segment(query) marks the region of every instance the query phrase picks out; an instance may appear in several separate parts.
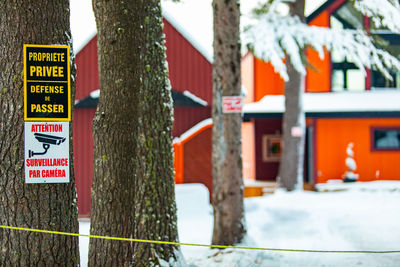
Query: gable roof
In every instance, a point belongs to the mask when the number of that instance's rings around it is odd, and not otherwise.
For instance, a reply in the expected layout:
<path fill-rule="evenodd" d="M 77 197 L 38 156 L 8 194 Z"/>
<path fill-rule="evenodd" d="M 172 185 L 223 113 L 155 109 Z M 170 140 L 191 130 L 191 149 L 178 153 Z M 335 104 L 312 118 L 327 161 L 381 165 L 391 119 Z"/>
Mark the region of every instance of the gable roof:
<path fill-rule="evenodd" d="M 74 54 L 76 55 L 97 33 L 95 19 L 90 0 L 70 0 L 70 23 L 73 42 Z"/>
<path fill-rule="evenodd" d="M 184 0 L 177 3 L 170 0 L 162 0 L 163 17 L 183 36 L 190 42 L 193 47 L 197 50 L 212 64 L 213 47 L 212 49 L 213 35 L 213 25 L 212 0 Z M 71 17 L 70 17 L 74 51 L 75 55 L 97 34 L 95 19 L 92 8 L 92 0 L 70 0 Z M 344 0 L 306 0 L 306 8 L 305 12 L 308 21 L 314 18 L 327 8 L 336 2 Z M 241 20 L 241 27 L 248 25 L 250 20 L 249 17 L 250 12 L 259 2 L 259 0 L 247 0 L 241 2 L 240 6 L 242 15 Z M 316 5 L 320 7 L 315 9 Z"/>
<path fill-rule="evenodd" d="M 163 5 L 162 9 L 164 18 L 197 50 L 212 64 L 212 46 L 207 45 L 211 40 L 204 40 L 204 34 L 196 36 L 202 27 L 207 32 L 211 32 L 211 38 L 212 36 L 212 18 L 210 23 L 205 23 L 206 20 L 201 23 L 198 23 L 203 18 L 212 17 L 212 8 L 203 8 L 200 13 L 193 4 L 189 5 L 183 5 L 183 3 L 177 3 L 181 5 L 172 5 L 173 1 L 162 1 Z M 71 14 L 70 18 L 74 52 L 75 55 L 81 51 L 97 33 L 95 19 L 91 4 L 91 0 L 70 0 L 70 6 Z M 189 18 L 196 21 L 201 27 L 193 28 L 195 24 L 191 24 L 187 23 Z M 198 3 L 204 1 L 190 1 L 193 3 L 197 2 Z M 188 16 L 188 10 L 192 10 Z M 204 2 L 201 6 L 206 6 Z M 205 2 L 209 2 L 209 0 L 205 0 Z M 184 16 L 181 14 L 187 14 Z"/>
<path fill-rule="evenodd" d="M 307 24 L 313 20 L 324 11 L 328 9 L 331 5 L 338 1 L 342 2 L 344 1 L 338 0 L 328 0 L 326 1 L 310 14 L 306 17 Z"/>
<path fill-rule="evenodd" d="M 162 0 L 163 17 L 177 30 L 211 63 L 212 61 L 213 49 L 212 45 L 213 41 L 213 23 L 212 0 L 183 0 L 179 2 L 175 2 L 170 0 Z M 96 27 L 95 20 L 92 8 L 91 0 L 70 0 L 71 18 L 70 17 L 73 40 L 74 51 L 76 55 L 96 34 Z M 253 8 L 257 5 L 260 0 L 247 0 L 241 2 L 240 7 L 242 16 L 241 19 L 241 27 L 248 25 L 250 20 L 248 15 Z M 307 3 L 318 3 L 325 0 L 306 0 Z"/>
<path fill-rule="evenodd" d="M 168 21 L 187 41 L 211 63 L 213 62 L 213 52 L 212 47 L 205 45 L 205 43 L 204 42 L 200 42 L 196 36 L 192 34 L 189 30 L 184 27 L 185 24 L 180 22 L 177 18 L 172 15 L 166 8 L 163 8 L 162 14 L 163 14 L 164 19 Z M 212 31 L 212 28 L 208 30 Z M 202 25 L 201 23 L 198 25 Z"/>

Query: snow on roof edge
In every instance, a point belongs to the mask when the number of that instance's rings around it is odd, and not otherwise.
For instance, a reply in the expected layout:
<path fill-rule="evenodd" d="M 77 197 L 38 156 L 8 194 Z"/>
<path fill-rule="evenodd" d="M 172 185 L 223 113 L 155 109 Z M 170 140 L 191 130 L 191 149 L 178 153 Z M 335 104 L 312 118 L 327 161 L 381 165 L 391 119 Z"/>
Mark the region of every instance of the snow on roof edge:
<path fill-rule="evenodd" d="M 193 47 L 197 50 L 211 63 L 213 63 L 213 55 L 211 51 L 209 51 L 197 42 L 193 36 L 179 24 L 179 22 L 174 19 L 172 15 L 171 15 L 164 9 L 162 9 L 162 14 L 164 18 L 190 43 Z"/>
<path fill-rule="evenodd" d="M 96 89 L 96 90 L 91 91 L 89 95 L 94 99 L 99 98 L 100 94 L 100 89 Z"/>
<path fill-rule="evenodd" d="M 208 102 L 199 97 L 195 95 L 189 91 L 187 90 L 186 89 L 183 93 L 183 95 L 184 95 L 189 98 L 193 101 L 205 107 L 208 106 Z"/>
<path fill-rule="evenodd" d="M 212 52 L 208 51 L 203 46 L 199 44 L 191 34 L 181 26 L 179 24 L 164 8 L 162 12 L 163 17 L 192 45 L 199 52 L 204 56 L 209 63 L 213 63 L 213 57 Z M 97 34 L 97 29 L 96 29 L 92 31 L 91 31 L 83 41 L 75 47 L 74 45 L 74 54 L 76 55 L 94 38 Z"/>
<path fill-rule="evenodd" d="M 173 141 L 173 143 L 177 143 L 181 142 L 186 139 L 193 135 L 196 132 L 202 128 L 208 125 L 211 125 L 212 123 L 212 118 L 208 118 L 198 123 L 191 128 L 186 131 L 179 137 L 175 137 Z"/>
<path fill-rule="evenodd" d="M 97 34 L 97 30 L 93 30 L 95 31 L 90 32 L 84 40 L 79 44 L 75 47 L 75 44 L 73 48 L 75 56 L 93 39 Z"/>
<path fill-rule="evenodd" d="M 338 112 L 393 112 L 400 111 L 400 104 L 397 99 L 400 99 L 400 90 L 379 90 L 375 91 L 353 92 L 309 93 L 304 93 L 303 102 L 304 110 L 306 113 L 313 112 L 325 113 Z M 250 114 L 253 113 L 266 113 L 275 114 L 284 112 L 284 95 L 267 95 L 264 98 L 257 102 L 245 104 L 244 109 L 244 113 Z"/>
<path fill-rule="evenodd" d="M 88 98 L 97 99 L 99 98 L 100 94 L 100 89 L 98 89 L 91 91 L 87 96 L 80 98 L 82 99 L 77 99 L 74 101 L 74 105 L 76 105 L 82 101 Z"/>

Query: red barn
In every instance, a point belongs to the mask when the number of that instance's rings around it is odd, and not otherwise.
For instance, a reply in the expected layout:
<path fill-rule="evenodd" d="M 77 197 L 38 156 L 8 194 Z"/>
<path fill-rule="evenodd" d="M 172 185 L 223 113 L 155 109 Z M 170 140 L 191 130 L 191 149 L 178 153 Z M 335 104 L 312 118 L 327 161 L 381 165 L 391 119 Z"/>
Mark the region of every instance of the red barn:
<path fill-rule="evenodd" d="M 174 102 L 174 115 L 173 136 L 177 137 L 199 122 L 211 116 L 212 84 L 212 65 L 210 61 L 210 56 L 194 43 L 188 34 L 179 28 L 172 19 L 167 19 L 164 14 L 164 29 L 167 51 L 167 58 Z M 91 189 L 93 170 L 93 155 L 92 122 L 95 113 L 98 100 L 99 79 L 97 53 L 97 39 L 95 35 L 76 55 L 76 61 L 77 69 L 75 110 L 73 120 L 74 160 L 79 212 L 80 216 L 90 216 Z"/>

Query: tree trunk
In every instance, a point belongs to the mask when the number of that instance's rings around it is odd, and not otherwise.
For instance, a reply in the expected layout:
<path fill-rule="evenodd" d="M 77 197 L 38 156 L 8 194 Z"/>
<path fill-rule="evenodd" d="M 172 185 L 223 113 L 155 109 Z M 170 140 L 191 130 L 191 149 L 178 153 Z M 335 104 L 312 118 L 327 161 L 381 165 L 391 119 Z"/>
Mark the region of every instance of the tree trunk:
<path fill-rule="evenodd" d="M 213 105 L 212 116 L 213 120 L 212 137 L 212 157 L 213 189 L 212 198 L 214 214 L 214 224 L 212 244 L 231 245 L 241 242 L 246 231 L 245 230 L 243 212 L 243 189 L 242 170 L 241 147 L 241 128 L 242 118 L 240 113 L 226 114 L 222 114 L 222 96 L 241 96 L 240 49 L 239 20 L 240 16 L 238 0 L 213 0 L 214 20 L 214 45 L 213 86 Z"/>
<path fill-rule="evenodd" d="M 91 210 L 91 234 L 121 237 L 133 237 L 134 227 L 134 215 L 135 171 L 137 163 L 135 157 L 137 150 L 138 123 L 137 110 L 138 93 L 140 89 L 140 61 L 138 57 L 141 36 L 138 22 L 143 21 L 139 6 L 136 10 L 133 3 L 129 4 L 120 1 L 94 1 L 93 5 L 97 26 L 99 72 L 100 80 L 100 94 L 98 107 L 93 121 L 94 163 Z M 129 242 L 113 241 L 98 239 L 90 239 L 89 266 L 127 266 L 132 262 L 133 254 L 133 245 Z"/>
<path fill-rule="evenodd" d="M 176 214 L 174 187 L 172 143 L 171 131 L 172 127 L 172 101 L 165 63 L 165 50 L 163 41 L 161 7 L 158 0 L 124 1 L 93 1 L 98 31 L 98 50 L 101 91 L 98 108 L 93 124 L 94 138 L 94 171 L 92 195 L 92 219 L 91 234 L 156 240 L 177 241 Z M 89 259 L 89 266 L 148 266 L 152 264 L 158 265 L 160 260 L 174 258 L 177 247 L 92 239 L 90 244 Z"/>
<path fill-rule="evenodd" d="M 291 191 L 297 189 L 302 189 L 303 183 L 304 146 L 305 138 L 305 116 L 302 104 L 302 98 L 304 87 L 304 75 L 296 71 L 292 65 L 288 62 L 287 67 L 290 80 L 285 85 L 285 111 L 283 115 L 283 147 L 281 160 L 279 170 L 279 179 L 278 177 L 279 186 Z M 292 128 L 294 134 L 292 134 Z M 296 135 L 296 131 L 299 131 Z"/>
<path fill-rule="evenodd" d="M 279 186 L 291 191 L 297 189 L 302 190 L 303 186 L 303 171 L 304 157 L 305 135 L 305 114 L 303 108 L 302 98 L 304 90 L 304 75 L 296 71 L 289 58 L 286 65 L 288 70 L 289 81 L 285 85 L 285 111 L 283 115 L 283 121 L 282 125 L 283 131 L 283 146 L 281 160 L 279 169 L 278 180 Z M 292 16 L 298 16 L 302 22 L 305 22 L 304 11 L 304 0 L 300 0 L 290 4 L 290 12 Z"/>
<path fill-rule="evenodd" d="M 23 44 L 64 44 L 72 46 L 69 24 L 69 3 L 65 0 L 49 0 L 43 5 L 42 1 L 28 0 L 26 1 L 3 1 L 0 7 L 0 41 L 1 45 L 0 60 L 0 158 L 0 224 L 4 225 L 33 228 L 78 233 L 78 227 L 75 182 L 73 172 L 72 138 L 70 138 L 70 183 L 54 184 L 25 184 L 24 161 L 24 107 L 23 68 Z M 77 266 L 79 262 L 79 253 L 78 238 L 69 236 L 45 234 L 11 230 L 0 230 L 0 266 Z M 71 84 L 72 100 L 75 94 L 75 84 Z"/>
<path fill-rule="evenodd" d="M 177 214 L 175 200 L 175 186 L 173 161 L 172 138 L 173 105 L 166 61 L 161 5 L 159 0 L 144 0 L 144 29 L 145 43 L 141 46 L 142 64 L 141 70 L 143 81 L 139 97 L 139 113 L 140 121 L 139 150 L 137 156 L 138 167 L 136 171 L 137 175 L 135 182 L 136 191 L 135 198 L 135 237 L 140 239 L 159 240 L 178 242 L 177 221 Z M 161 265 L 160 259 L 167 262 L 177 260 L 178 254 L 180 248 L 176 246 L 139 243 L 135 243 L 135 266 L 142 266 Z M 171 266 L 177 266 L 173 262 Z"/>

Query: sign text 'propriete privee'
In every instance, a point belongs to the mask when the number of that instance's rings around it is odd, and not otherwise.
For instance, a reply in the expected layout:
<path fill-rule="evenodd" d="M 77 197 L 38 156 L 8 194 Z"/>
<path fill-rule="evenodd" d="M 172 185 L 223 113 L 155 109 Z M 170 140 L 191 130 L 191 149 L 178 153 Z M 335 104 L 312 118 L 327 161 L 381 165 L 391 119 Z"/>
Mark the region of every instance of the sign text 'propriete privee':
<path fill-rule="evenodd" d="M 24 73 L 25 77 L 24 81 L 25 93 L 25 121 L 70 121 L 71 117 L 70 80 L 70 52 L 68 46 L 60 45 L 30 45 L 26 44 L 24 47 Z"/>

